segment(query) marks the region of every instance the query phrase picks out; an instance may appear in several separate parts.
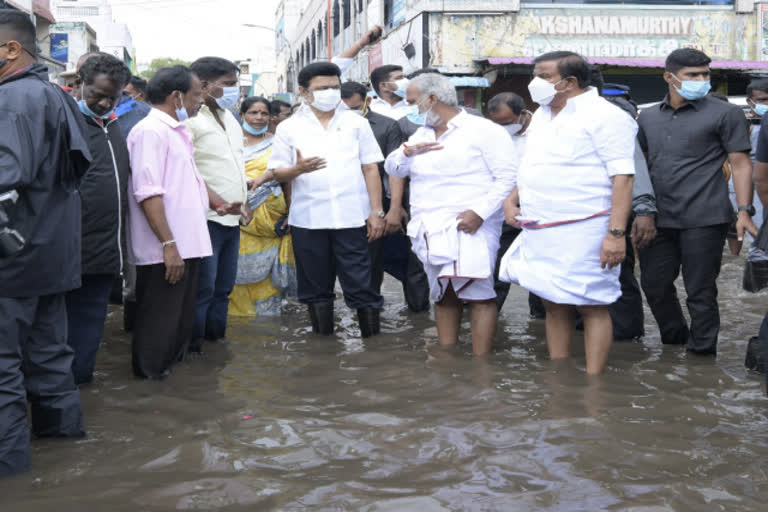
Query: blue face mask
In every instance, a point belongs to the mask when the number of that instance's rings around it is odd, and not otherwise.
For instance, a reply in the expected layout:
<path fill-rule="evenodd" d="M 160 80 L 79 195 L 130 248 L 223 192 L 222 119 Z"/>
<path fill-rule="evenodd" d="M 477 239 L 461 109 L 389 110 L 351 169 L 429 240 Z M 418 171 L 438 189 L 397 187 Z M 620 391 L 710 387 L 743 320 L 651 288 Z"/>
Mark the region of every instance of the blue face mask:
<path fill-rule="evenodd" d="M 85 100 L 80 100 L 78 103 L 79 108 L 82 113 L 87 116 L 98 119 L 107 120 L 111 116 L 114 111 L 114 108 L 107 113 L 103 115 L 98 115 L 91 110 L 88 106 Z"/>
<path fill-rule="evenodd" d="M 751 108 L 758 116 L 762 117 L 768 114 L 768 105 L 764 104 L 753 104 L 755 105 Z"/>
<path fill-rule="evenodd" d="M 222 87 L 223 93 L 222 97 L 218 98 L 215 98 L 216 102 L 220 108 L 225 109 L 229 109 L 235 106 L 240 98 L 240 92 L 239 88 L 235 86 L 236 87 Z"/>
<path fill-rule="evenodd" d="M 426 112 L 424 113 L 411 113 L 407 115 L 408 120 L 413 123 L 420 126 L 424 126 L 426 122 Z"/>
<path fill-rule="evenodd" d="M 258 130 L 257 130 L 250 126 L 247 122 L 243 121 L 242 126 L 245 131 L 250 134 L 256 136 L 264 134 L 267 130 L 268 128 L 268 124 L 263 127 L 262 129 Z"/>
<path fill-rule="evenodd" d="M 693 101 L 703 98 L 711 91 L 711 84 L 709 80 L 704 81 L 690 80 L 681 80 L 674 75 L 677 80 L 681 82 L 681 87 L 674 86 L 675 88 L 680 95 L 686 100 Z"/>
<path fill-rule="evenodd" d="M 179 122 L 183 122 L 190 118 L 187 110 L 183 102 L 183 94 L 180 93 L 179 97 L 181 104 L 180 108 L 175 108 L 175 113 L 177 118 Z"/>
<path fill-rule="evenodd" d="M 186 107 L 182 106 L 181 109 L 175 109 L 175 111 L 177 118 L 179 122 L 183 122 L 189 119 L 189 116 Z"/>

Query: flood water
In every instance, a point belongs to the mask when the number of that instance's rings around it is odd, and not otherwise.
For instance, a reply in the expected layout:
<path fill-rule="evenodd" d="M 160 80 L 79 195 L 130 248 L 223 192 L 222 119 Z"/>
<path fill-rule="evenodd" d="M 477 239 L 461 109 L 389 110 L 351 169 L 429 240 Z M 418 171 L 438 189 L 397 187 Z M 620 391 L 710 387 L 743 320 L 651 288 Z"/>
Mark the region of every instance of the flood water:
<path fill-rule="evenodd" d="M 754 295 L 741 291 L 742 262 L 727 255 L 720 281 L 723 326 L 718 360 L 688 356 L 678 347 L 662 347 L 655 323 L 647 310 L 644 342 L 615 344 L 606 375 L 594 379 L 585 375 L 581 348 L 572 362 L 557 365 L 547 360 L 542 321 L 528 319 L 526 294 L 514 287 L 502 315 L 495 353 L 487 359 L 472 359 L 467 329 L 456 352 L 436 347 L 436 332 L 428 316 L 408 314 L 397 285 L 387 281 L 381 336 L 361 342 L 353 314 L 337 301 L 337 336 L 327 339 L 312 337 L 304 308 L 292 304 L 281 318 L 232 323 L 227 345 L 206 345 L 204 356 L 181 363 L 166 382 L 142 382 L 130 376 L 130 338 L 121 331 L 121 310 L 112 311 L 99 358 L 95 383 L 82 389 L 84 412 L 89 435 L 85 440 L 34 441 L 32 472 L 0 481 L 0 509 L 4 512 L 53 511 L 244 511 L 265 510 L 462 511 L 466 510 L 511 511 L 765 511 L 768 494 L 768 405 L 761 378 L 744 371 L 746 339 L 755 334 L 768 304 L 767 294 Z"/>

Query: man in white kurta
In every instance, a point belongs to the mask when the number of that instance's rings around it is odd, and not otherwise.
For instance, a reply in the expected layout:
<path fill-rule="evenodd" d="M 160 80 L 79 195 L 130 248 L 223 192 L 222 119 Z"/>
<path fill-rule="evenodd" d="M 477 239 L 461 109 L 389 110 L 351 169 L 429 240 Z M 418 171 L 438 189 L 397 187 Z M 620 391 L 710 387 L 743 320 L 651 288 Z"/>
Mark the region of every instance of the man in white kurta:
<path fill-rule="evenodd" d="M 551 358 L 557 359 L 570 357 L 574 328 L 574 310 L 578 309 L 585 321 L 585 341 L 588 374 L 603 372 L 612 340 L 612 326 L 607 307 L 620 297 L 619 273 L 626 249 L 625 230 L 631 205 L 635 147 L 636 123 L 621 110 L 600 97 L 594 88 L 588 87 L 591 66 L 581 57 L 568 51 L 542 55 L 535 61 L 534 78 L 529 87 L 533 99 L 542 105 L 534 115 L 529 131 L 527 148 L 518 176 L 519 209 L 511 197 L 505 204 L 508 222 L 521 226 L 523 231 L 502 261 L 501 278 L 521 285 L 545 300 L 547 339 Z"/>
<path fill-rule="evenodd" d="M 408 102 L 419 106 L 420 113 L 426 113 L 426 123 L 402 146 L 387 158 L 385 168 L 390 175 L 410 178 L 412 219 L 407 227 L 414 251 L 422 262 L 429 280 L 432 298 L 435 302 L 435 316 L 441 346 L 454 346 L 458 341 L 458 330 L 464 303 L 471 303 L 473 351 L 477 356 L 490 350 L 495 332 L 497 314 L 493 275 L 503 219 L 502 202 L 514 189 L 517 161 L 509 150 L 510 137 L 504 128 L 480 117 L 470 115 L 458 107 L 455 88 L 447 78 L 436 74 L 424 74 L 413 80 L 407 90 Z"/>

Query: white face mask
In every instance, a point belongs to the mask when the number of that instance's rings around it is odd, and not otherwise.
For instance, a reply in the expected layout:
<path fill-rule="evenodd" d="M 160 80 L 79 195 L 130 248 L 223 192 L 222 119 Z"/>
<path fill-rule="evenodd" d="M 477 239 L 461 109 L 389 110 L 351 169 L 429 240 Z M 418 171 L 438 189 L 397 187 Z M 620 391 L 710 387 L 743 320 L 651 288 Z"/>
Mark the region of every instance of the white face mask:
<path fill-rule="evenodd" d="M 340 89 L 324 89 L 326 90 L 314 91 L 312 92 L 313 100 L 311 104 L 315 108 L 321 111 L 328 112 L 334 110 L 338 105 L 341 102 Z"/>
<path fill-rule="evenodd" d="M 528 87 L 532 100 L 540 105 L 545 106 L 550 104 L 558 92 L 555 87 L 561 80 L 556 83 L 552 83 L 539 77 L 535 77 L 529 84 Z"/>
<path fill-rule="evenodd" d="M 511 136 L 515 136 L 519 133 L 522 128 L 523 125 L 519 123 L 513 123 L 515 124 L 510 124 L 504 125 L 504 127 Z"/>

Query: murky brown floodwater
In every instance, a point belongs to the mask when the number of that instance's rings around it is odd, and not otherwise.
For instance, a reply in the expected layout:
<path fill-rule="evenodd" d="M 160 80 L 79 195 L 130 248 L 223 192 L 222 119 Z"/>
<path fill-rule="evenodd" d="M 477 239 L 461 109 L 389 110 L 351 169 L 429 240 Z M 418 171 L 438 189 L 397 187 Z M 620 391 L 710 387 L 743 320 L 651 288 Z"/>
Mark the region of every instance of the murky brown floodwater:
<path fill-rule="evenodd" d="M 768 497 L 768 400 L 763 395 L 760 378 L 744 372 L 745 341 L 756 332 L 767 305 L 766 296 L 740 292 L 741 262 L 727 256 L 721 280 L 723 332 L 718 360 L 687 357 L 679 348 L 662 348 L 651 315 L 646 313 L 647 336 L 643 344 L 616 344 L 607 375 L 590 381 L 583 373 L 583 356 L 558 367 L 547 360 L 542 321 L 529 321 L 524 292 L 514 289 L 503 313 L 496 353 L 487 360 L 473 360 L 467 340 L 455 354 L 435 347 L 435 332 L 428 318 L 409 314 L 402 305 L 398 287 L 388 282 L 387 305 L 383 320 L 384 336 L 360 342 L 352 314 L 339 303 L 341 329 L 336 339 L 312 338 L 303 308 L 293 305 L 281 319 L 233 324 L 228 346 L 208 346 L 204 357 L 180 364 L 167 382 L 141 382 L 130 377 L 129 338 L 120 331 L 120 312 L 111 313 L 106 340 L 99 355 L 96 383 L 82 390 L 89 437 L 81 441 L 35 441 L 32 472 L 0 481 L 0 509 L 4 512 L 50 511 L 289 510 L 364 510 L 647 511 L 764 511 Z"/>

